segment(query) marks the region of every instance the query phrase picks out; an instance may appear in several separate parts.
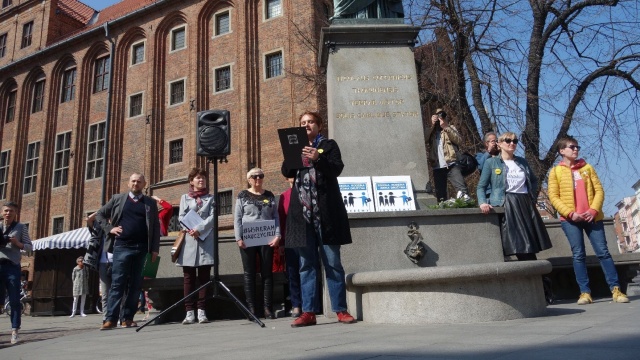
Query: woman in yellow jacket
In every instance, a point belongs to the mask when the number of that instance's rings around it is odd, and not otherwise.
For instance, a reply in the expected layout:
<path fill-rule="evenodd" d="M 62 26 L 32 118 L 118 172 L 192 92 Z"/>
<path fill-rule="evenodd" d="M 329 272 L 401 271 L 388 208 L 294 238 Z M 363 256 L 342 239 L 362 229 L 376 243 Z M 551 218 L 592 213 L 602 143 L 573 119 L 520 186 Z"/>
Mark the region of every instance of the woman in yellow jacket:
<path fill-rule="evenodd" d="M 585 260 L 586 256 L 583 232 L 587 235 L 604 271 L 605 278 L 612 292 L 614 302 L 626 303 L 630 300 L 620 290 L 617 272 L 606 242 L 603 221 L 602 207 L 604 199 L 604 192 L 594 168 L 583 160 L 578 158 L 580 147 L 574 138 L 568 136 L 559 140 L 557 147 L 562 159 L 558 165 L 551 170 L 548 181 L 548 195 L 552 204 L 561 216 L 561 226 L 570 243 L 573 255 L 573 265 L 576 278 L 581 293 L 577 304 L 584 305 L 592 303 Z"/>

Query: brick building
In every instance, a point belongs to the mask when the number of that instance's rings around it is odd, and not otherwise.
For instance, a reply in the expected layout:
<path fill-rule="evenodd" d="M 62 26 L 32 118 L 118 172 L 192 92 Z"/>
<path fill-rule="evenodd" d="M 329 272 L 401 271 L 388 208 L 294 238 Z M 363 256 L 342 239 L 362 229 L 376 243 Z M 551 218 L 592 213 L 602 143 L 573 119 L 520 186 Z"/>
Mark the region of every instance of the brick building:
<path fill-rule="evenodd" d="M 83 218 L 100 207 L 102 198 L 126 190 L 129 174 L 140 171 L 146 175 L 149 195 L 156 195 L 178 206 L 180 196 L 187 191 L 187 174 L 193 166 L 207 167 L 205 159 L 195 155 L 196 112 L 209 109 L 225 109 L 231 112 L 231 156 L 219 168 L 221 228 L 232 227 L 232 207 L 236 194 L 246 186 L 245 175 L 249 168 L 260 166 L 266 171 L 265 187 L 277 193 L 286 188 L 280 172 L 281 154 L 276 129 L 297 125 L 297 115 L 306 109 L 323 108 L 311 77 L 318 74 L 314 49 L 320 29 L 326 22 L 329 2 L 313 0 L 182 0 L 125 0 L 99 12 L 76 0 L 3 0 L 0 18 L 0 201 L 11 200 L 21 204 L 20 221 L 29 225 L 31 237 L 36 239 L 83 226 Z"/>

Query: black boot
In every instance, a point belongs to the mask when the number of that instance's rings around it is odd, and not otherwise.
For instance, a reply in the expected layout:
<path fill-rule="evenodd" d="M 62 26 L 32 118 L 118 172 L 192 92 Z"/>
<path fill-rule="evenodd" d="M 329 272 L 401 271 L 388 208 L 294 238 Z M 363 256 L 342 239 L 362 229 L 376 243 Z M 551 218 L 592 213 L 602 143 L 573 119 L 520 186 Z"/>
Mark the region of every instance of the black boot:
<path fill-rule="evenodd" d="M 276 317 L 272 310 L 273 286 L 273 278 L 268 278 L 263 281 L 264 295 L 264 315 L 265 319 L 276 319 Z"/>
<path fill-rule="evenodd" d="M 247 307 L 251 313 L 255 316 L 256 315 L 255 306 L 255 275 L 249 274 L 245 272 L 244 275 L 244 289 Z M 248 316 L 249 320 L 254 320 L 249 317 Z"/>

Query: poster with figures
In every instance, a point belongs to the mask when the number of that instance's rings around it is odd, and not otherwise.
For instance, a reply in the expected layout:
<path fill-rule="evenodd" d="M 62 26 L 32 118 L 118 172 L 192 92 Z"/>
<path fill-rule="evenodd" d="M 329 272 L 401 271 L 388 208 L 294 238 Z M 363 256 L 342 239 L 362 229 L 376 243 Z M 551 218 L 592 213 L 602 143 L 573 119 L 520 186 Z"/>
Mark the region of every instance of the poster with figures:
<path fill-rule="evenodd" d="M 370 177 L 338 177 L 339 185 L 343 200 L 348 213 L 374 212 L 375 211 Z"/>
<path fill-rule="evenodd" d="M 375 207 L 377 212 L 396 211 L 401 211 L 416 210 L 415 201 L 410 176 L 374 176 L 372 179 L 373 186 Z"/>

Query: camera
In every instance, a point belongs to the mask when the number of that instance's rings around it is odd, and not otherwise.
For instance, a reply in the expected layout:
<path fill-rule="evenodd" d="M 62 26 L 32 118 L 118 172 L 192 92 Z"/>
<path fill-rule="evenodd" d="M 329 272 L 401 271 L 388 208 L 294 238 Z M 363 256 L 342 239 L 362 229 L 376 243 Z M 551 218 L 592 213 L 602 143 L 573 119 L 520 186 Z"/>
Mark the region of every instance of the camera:
<path fill-rule="evenodd" d="M 443 119 L 446 119 L 447 115 L 448 114 L 444 111 L 440 111 L 442 112 L 437 113 L 438 116 Z"/>
<path fill-rule="evenodd" d="M 4 247 L 8 246 L 7 245 L 10 241 L 10 236 L 8 235 L 3 235 L 0 239 L 0 248 Z"/>

